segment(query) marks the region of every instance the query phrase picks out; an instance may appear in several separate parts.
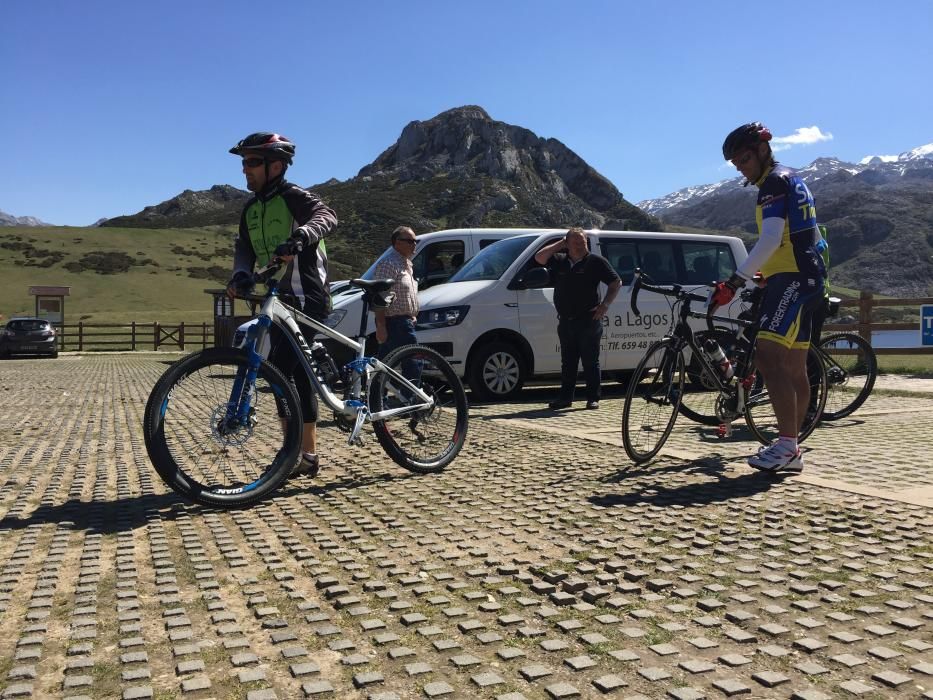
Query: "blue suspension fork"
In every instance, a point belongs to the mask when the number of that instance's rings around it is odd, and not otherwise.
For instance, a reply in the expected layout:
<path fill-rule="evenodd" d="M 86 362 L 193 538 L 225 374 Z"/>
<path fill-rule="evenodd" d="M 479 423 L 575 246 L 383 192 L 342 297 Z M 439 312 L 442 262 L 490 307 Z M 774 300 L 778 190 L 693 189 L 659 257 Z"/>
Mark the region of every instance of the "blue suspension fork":
<path fill-rule="evenodd" d="M 250 390 L 254 386 L 260 365 L 263 358 L 257 350 L 261 339 L 268 333 L 271 326 L 271 318 L 260 315 L 257 319 L 257 323 L 248 329 L 246 347 L 248 355 L 248 361 L 247 366 L 238 368 L 228 404 L 225 419 L 226 425 L 246 425 L 250 413 L 252 394 Z"/>

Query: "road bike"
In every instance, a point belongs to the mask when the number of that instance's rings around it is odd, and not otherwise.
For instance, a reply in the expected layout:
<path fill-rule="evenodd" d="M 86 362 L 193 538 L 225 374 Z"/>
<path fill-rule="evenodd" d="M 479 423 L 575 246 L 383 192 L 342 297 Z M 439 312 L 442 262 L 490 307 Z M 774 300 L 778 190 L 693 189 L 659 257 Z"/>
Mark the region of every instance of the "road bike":
<path fill-rule="evenodd" d="M 658 286 L 645 281 L 646 275 L 637 269 L 632 277 L 631 310 L 638 316 L 637 299 L 640 289 L 672 297 L 673 318 L 671 332 L 651 346 L 637 366 L 629 382 L 623 410 L 622 427 L 623 445 L 628 456 L 636 463 L 647 462 L 659 452 L 670 435 L 688 389 L 686 385 L 687 365 L 693 367 L 694 376 L 699 378 L 706 393 L 715 392 L 714 412 L 724 435 L 731 434 L 731 423 L 742 416 L 750 431 L 763 444 L 768 445 L 778 437 L 777 422 L 765 383 L 756 368 L 753 337 L 747 338 L 744 332 L 755 327 L 748 320 L 713 317 L 709 297 L 686 291 L 680 285 Z M 797 441 L 804 441 L 815 428 L 826 399 L 826 371 L 818 371 L 812 391 L 817 398 L 815 409 L 807 413 Z M 714 360 L 703 347 L 706 340 L 719 338 L 721 333 L 738 341 L 730 349 L 734 361 L 726 365 Z M 713 325 L 713 319 L 738 323 L 741 330 L 737 336 Z M 689 318 L 706 318 L 707 330 L 696 334 L 688 322 Z M 690 310 L 694 302 L 706 304 L 707 312 L 703 314 Z"/>
<path fill-rule="evenodd" d="M 273 493 L 286 479 L 299 459 L 303 421 L 301 406 L 294 385 L 267 358 L 271 326 L 277 326 L 299 360 L 299 367 L 325 405 L 333 411 L 335 424 L 347 434 L 348 445 L 362 445 L 364 425 L 370 424 L 383 451 L 399 465 L 415 473 L 440 472 L 455 459 L 465 443 L 468 427 L 468 405 L 463 386 L 448 362 L 436 350 L 418 345 L 401 346 L 383 360 L 364 355 L 368 310 L 389 305 L 393 280 L 354 280 L 350 283 L 363 291 L 363 307 L 358 338 L 351 339 L 283 302 L 277 292 L 278 280 L 274 277 L 284 263 L 277 259 L 254 274 L 254 282 L 268 286 L 265 295 L 246 294 L 241 297 L 261 304 L 255 323 L 249 327 L 244 348 L 214 348 L 196 352 L 174 363 L 157 382 L 150 395 L 144 415 L 144 437 L 150 460 L 165 483 L 187 499 L 214 507 L 243 507 Z M 302 327 L 327 337 L 353 352 L 354 359 L 339 370 L 321 343 L 307 344 Z"/>
<path fill-rule="evenodd" d="M 820 421 L 833 421 L 849 416 L 863 404 L 872 391 L 878 372 L 877 358 L 869 342 L 856 333 L 844 331 L 822 335 L 818 343 L 813 344 L 808 357 L 808 371 L 811 375 L 811 387 L 816 385 L 815 367 L 818 363 L 823 366 L 826 376 L 826 400 Z M 686 369 L 688 383 L 680 408 L 681 413 L 690 419 L 705 425 L 717 425 L 722 423 L 715 408 L 719 393 L 715 385 L 707 379 L 697 363 L 690 363 Z M 736 350 L 746 346 L 751 338 L 744 323 L 757 320 L 761 293 L 759 288 L 742 290 L 740 299 L 749 305 L 738 315 L 738 321 L 723 317 L 713 317 L 716 324 L 735 324 L 735 331 L 719 326 L 710 331 L 698 332 L 697 339 L 700 346 L 707 337 L 713 337 L 726 354 L 734 363 Z M 827 315 L 832 318 L 838 311 L 838 300 L 829 299 Z"/>

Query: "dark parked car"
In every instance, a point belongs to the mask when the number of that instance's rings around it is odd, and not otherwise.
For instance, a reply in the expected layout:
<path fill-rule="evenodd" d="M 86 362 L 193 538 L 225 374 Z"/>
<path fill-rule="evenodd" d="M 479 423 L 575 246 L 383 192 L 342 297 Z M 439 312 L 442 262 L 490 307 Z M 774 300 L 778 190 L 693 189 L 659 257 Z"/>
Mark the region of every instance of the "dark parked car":
<path fill-rule="evenodd" d="M 0 357 L 5 358 L 15 355 L 48 355 L 54 358 L 58 356 L 57 336 L 56 331 L 48 320 L 37 318 L 12 318 L 0 332 Z"/>

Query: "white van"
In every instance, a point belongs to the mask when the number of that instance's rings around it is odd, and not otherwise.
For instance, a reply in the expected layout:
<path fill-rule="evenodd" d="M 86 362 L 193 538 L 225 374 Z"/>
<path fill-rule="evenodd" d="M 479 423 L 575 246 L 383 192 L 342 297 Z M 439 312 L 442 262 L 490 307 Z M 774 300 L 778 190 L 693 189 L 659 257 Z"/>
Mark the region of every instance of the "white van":
<path fill-rule="evenodd" d="M 418 341 L 439 351 L 465 379 L 478 399 L 489 400 L 513 398 L 528 379 L 560 375 L 560 353 L 552 287 L 528 288 L 523 277 L 537 265 L 533 255 L 544 246 L 566 235 L 564 230 L 541 233 L 521 233 L 483 248 L 445 282 L 418 294 L 421 305 L 417 328 Z M 635 267 L 645 270 L 657 284 L 677 283 L 706 292 L 705 285 L 728 277 L 748 254 L 739 238 L 693 234 L 645 232 L 587 231 L 590 250 L 604 256 L 619 274 L 624 285 L 630 284 Z M 651 342 L 661 338 L 672 322 L 669 298 L 647 292 L 639 297 L 640 317 L 631 313 L 629 289 L 623 286 L 603 322 L 601 370 L 615 375 L 634 368 Z"/>
<path fill-rule="evenodd" d="M 464 263 L 486 247 L 502 239 L 519 235 L 536 235 L 544 233 L 560 233 L 558 229 L 528 228 L 498 229 L 493 228 L 451 229 L 418 235 L 415 253 L 412 259 L 413 274 L 419 285 L 419 292 L 423 292 L 435 285 L 443 283 Z M 330 283 L 330 289 L 332 297 L 333 312 L 328 320 L 327 324 L 346 336 L 355 337 L 359 334 L 360 316 L 362 311 L 361 290 L 351 287 L 349 279 Z M 362 279 L 371 279 L 376 267 L 392 249 L 388 249 L 361 275 Z M 367 323 L 367 335 L 375 332 L 374 318 L 371 313 Z"/>
<path fill-rule="evenodd" d="M 468 228 L 445 230 L 418 235 L 415 253 L 412 259 L 413 273 L 419 284 L 419 293 L 446 281 L 461 265 L 486 247 L 502 239 L 519 235 L 536 235 L 544 233 L 560 234 L 560 229 L 530 228 Z M 333 311 L 325 323 L 347 337 L 358 337 L 362 310 L 362 290 L 350 286 L 350 279 L 330 283 Z M 345 346 L 323 339 L 324 343 L 340 366 L 353 359 Z M 241 324 L 233 337 L 233 345 L 239 348 L 245 341 L 247 328 L 256 321 L 252 320 Z M 387 248 L 361 276 L 362 279 L 372 279 L 375 268 L 392 249 Z M 374 315 L 369 313 L 366 334 L 372 336 L 375 331 Z M 374 338 L 368 345 L 369 351 L 375 352 Z"/>

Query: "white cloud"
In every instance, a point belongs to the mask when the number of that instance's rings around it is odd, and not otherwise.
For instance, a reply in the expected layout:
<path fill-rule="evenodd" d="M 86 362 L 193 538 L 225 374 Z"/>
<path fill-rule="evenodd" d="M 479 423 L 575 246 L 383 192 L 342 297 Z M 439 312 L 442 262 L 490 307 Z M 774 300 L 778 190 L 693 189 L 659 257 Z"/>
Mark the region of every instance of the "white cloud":
<path fill-rule="evenodd" d="M 884 162 L 894 162 L 898 161 L 898 156 L 894 155 L 881 155 L 877 156 L 866 156 L 858 162 L 863 165 L 868 164 L 872 159 L 877 158 Z"/>
<path fill-rule="evenodd" d="M 798 128 L 793 134 L 786 136 L 777 136 L 772 139 L 772 147 L 774 151 L 779 151 L 786 150 L 796 145 L 807 145 L 824 141 L 828 141 L 833 139 L 833 135 L 828 132 L 824 132 L 817 126 Z"/>

